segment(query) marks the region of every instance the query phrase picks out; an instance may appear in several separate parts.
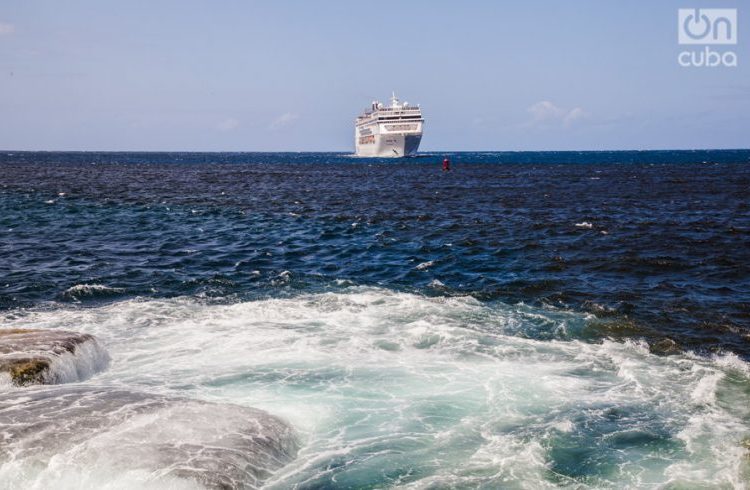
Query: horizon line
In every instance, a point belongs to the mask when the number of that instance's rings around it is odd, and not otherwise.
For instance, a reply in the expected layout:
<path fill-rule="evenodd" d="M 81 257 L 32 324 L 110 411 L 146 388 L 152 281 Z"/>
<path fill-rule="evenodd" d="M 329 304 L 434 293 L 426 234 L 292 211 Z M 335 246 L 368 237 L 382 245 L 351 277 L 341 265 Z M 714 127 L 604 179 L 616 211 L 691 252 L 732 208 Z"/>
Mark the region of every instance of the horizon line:
<path fill-rule="evenodd" d="M 15 153 L 197 153 L 203 153 L 207 154 L 220 153 L 255 154 L 270 154 L 275 153 L 280 154 L 327 153 L 349 155 L 355 155 L 354 151 L 334 150 L 54 150 L 0 149 L 0 154 Z M 746 148 L 722 148 L 672 148 L 650 149 L 569 149 L 563 150 L 549 149 L 527 150 L 432 150 L 417 153 L 417 155 L 471 153 L 540 153 L 544 152 L 567 153 L 604 153 L 627 152 L 658 152 L 681 151 L 687 152 L 710 151 L 750 151 L 750 147 Z M 378 158 L 376 157 L 360 157 L 364 158 Z"/>

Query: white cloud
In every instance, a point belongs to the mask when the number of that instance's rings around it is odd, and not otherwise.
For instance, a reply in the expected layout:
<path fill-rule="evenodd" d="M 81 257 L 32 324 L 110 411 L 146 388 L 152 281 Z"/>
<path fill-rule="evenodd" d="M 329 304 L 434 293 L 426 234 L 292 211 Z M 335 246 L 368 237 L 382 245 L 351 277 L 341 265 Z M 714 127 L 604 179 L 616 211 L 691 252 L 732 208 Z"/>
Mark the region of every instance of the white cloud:
<path fill-rule="evenodd" d="M 568 110 L 562 108 L 549 101 L 543 100 L 532 105 L 527 110 L 531 116 L 531 120 L 522 126 L 529 127 L 540 127 L 561 126 L 567 128 L 581 120 L 589 117 L 589 113 L 579 107 Z"/>
<path fill-rule="evenodd" d="M 216 127 L 219 131 L 230 131 L 236 129 L 240 125 L 240 121 L 234 118 L 230 117 L 218 123 Z"/>
<path fill-rule="evenodd" d="M 15 31 L 15 26 L 11 24 L 7 23 L 0 22 L 0 35 L 9 35 L 14 33 Z"/>
<path fill-rule="evenodd" d="M 564 111 L 549 101 L 539 101 L 528 108 L 527 111 L 531 114 L 534 121 L 540 122 L 553 120 L 557 120 L 564 117 Z"/>
<path fill-rule="evenodd" d="M 299 119 L 299 115 L 294 113 L 287 112 L 274 119 L 269 126 L 269 129 L 273 130 L 277 130 L 289 125 L 296 120 Z"/>
<path fill-rule="evenodd" d="M 571 110 L 564 116 L 563 121 L 563 126 L 568 127 L 576 122 L 576 121 L 587 118 L 590 115 L 580 107 L 576 107 Z"/>

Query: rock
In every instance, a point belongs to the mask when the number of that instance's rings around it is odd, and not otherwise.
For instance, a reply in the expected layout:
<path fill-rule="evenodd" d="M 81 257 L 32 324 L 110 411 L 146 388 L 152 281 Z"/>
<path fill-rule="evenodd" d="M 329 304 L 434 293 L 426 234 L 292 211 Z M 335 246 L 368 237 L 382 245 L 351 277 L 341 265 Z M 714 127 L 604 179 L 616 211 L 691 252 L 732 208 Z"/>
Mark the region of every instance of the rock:
<path fill-rule="evenodd" d="M 0 393 L 0 425 L 3 429 L 0 447 L 0 471 L 9 487 L 21 486 L 31 470 L 42 482 L 77 477 L 87 478 L 88 486 L 98 487 L 97 475 L 106 475 L 102 486 L 118 487 L 181 488 L 198 485 L 210 488 L 257 488 L 276 471 L 296 457 L 298 444 L 294 430 L 284 421 L 261 410 L 242 406 L 151 394 L 119 388 L 84 385 L 40 386 Z"/>
<path fill-rule="evenodd" d="M 16 359 L 10 360 L 5 364 L 0 364 L 0 369 L 7 368 L 13 383 L 18 386 L 23 386 L 31 384 L 40 384 L 44 383 L 49 367 L 49 361 L 39 358 L 34 359 Z"/>
<path fill-rule="evenodd" d="M 649 345 L 649 349 L 651 353 L 668 355 L 681 353 L 682 351 L 681 347 L 673 340 L 669 338 L 664 338 L 656 342 L 654 342 Z"/>
<path fill-rule="evenodd" d="M 17 386 L 25 386 L 33 384 L 51 384 L 80 381 L 107 367 L 110 357 L 93 336 L 69 331 L 33 329 L 0 329 L 0 374 L 5 373 L 11 383 Z"/>

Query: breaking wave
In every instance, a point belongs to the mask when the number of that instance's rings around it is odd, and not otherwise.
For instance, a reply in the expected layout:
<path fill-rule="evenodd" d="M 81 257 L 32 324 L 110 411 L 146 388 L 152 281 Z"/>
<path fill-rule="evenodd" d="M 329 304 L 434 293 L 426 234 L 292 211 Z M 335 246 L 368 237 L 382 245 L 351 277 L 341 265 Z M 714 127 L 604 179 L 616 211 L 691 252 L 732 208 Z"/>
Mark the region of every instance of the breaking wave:
<path fill-rule="evenodd" d="M 195 399 L 257 407 L 288 420 L 300 435 L 300 454 L 267 482 L 269 488 L 314 488 L 330 486 L 427 487 L 606 487 L 715 485 L 741 487 L 748 470 L 747 450 L 750 377 L 747 363 L 732 354 L 703 357 L 689 352 L 666 356 L 653 355 L 644 341 L 587 340 L 586 331 L 594 316 L 543 308 L 482 302 L 468 297 L 433 298 L 376 288 L 351 287 L 345 291 L 218 305 L 197 299 L 131 300 L 98 307 L 29 312 L 8 321 L 30 323 L 43 328 L 73 328 L 96 335 L 106 343 L 116 361 L 95 380 L 169 397 L 180 395 Z M 30 456 L 3 463 L 0 474 L 11 464 L 27 468 L 41 463 Z M 99 441 L 116 452 L 116 437 Z M 124 470 L 109 465 L 120 479 Z"/>
<path fill-rule="evenodd" d="M 98 284 L 77 284 L 65 290 L 61 295 L 62 300 L 76 301 L 86 299 L 97 299 L 110 298 L 122 294 L 125 289 Z"/>

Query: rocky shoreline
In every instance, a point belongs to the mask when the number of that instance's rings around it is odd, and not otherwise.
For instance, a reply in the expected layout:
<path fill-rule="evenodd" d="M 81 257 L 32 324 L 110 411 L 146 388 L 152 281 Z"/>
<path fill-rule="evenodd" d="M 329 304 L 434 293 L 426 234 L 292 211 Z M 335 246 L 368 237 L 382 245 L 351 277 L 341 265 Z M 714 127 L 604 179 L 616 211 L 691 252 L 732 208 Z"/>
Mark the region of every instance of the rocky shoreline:
<path fill-rule="evenodd" d="M 0 427 L 9 443 L 0 446 L 0 462 L 31 457 L 43 466 L 50 465 L 52 457 L 86 467 L 99 467 L 98 460 L 113 436 L 117 438 L 118 454 L 108 454 L 107 465 L 147 474 L 147 479 L 167 482 L 172 479 L 193 481 L 207 488 L 257 488 L 276 471 L 296 457 L 299 446 L 294 429 L 283 420 L 261 410 L 233 404 L 215 403 L 86 383 L 69 385 L 64 383 L 82 381 L 107 368 L 110 356 L 93 335 L 69 331 L 38 329 L 0 329 L 0 376 L 7 378 L 7 388 L 0 391 Z"/>
<path fill-rule="evenodd" d="M 27 329 L 0 329 L 0 372 L 9 376 L 12 384 L 18 386 L 26 386 L 34 384 L 55 384 L 65 382 L 82 380 L 105 368 L 109 361 L 109 356 L 93 336 L 76 332 L 57 330 Z M 77 359 L 87 365 L 76 365 L 76 357 L 87 347 L 94 355 L 89 359 Z M 71 367 L 76 373 L 69 373 Z M 55 369 L 59 365 L 60 369 Z"/>

